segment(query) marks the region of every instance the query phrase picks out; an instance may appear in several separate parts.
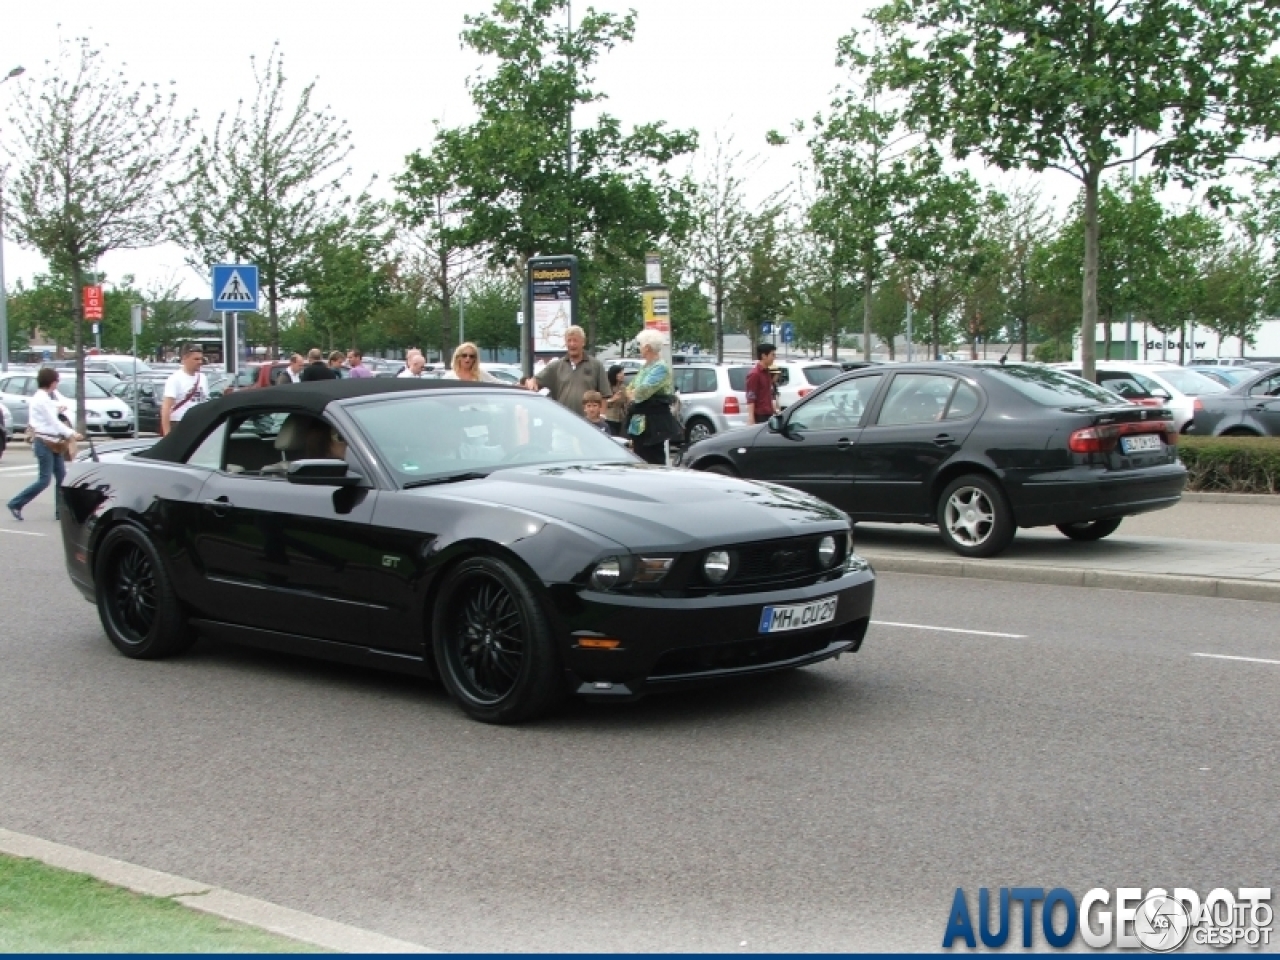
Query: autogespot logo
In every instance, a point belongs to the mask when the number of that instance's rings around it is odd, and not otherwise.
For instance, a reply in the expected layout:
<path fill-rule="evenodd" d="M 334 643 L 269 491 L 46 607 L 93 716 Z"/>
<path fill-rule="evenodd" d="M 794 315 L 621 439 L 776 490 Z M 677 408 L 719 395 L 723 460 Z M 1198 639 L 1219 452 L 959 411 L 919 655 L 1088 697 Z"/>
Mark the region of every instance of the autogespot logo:
<path fill-rule="evenodd" d="M 1091 948 L 1142 948 L 1155 953 L 1169 953 L 1189 943 L 1197 947 L 1270 946 L 1274 915 L 1269 887 L 1214 888 L 1202 899 L 1195 889 L 1176 888 L 1171 892 L 1161 888 L 1090 889 L 1080 899 L 1064 888 L 999 888 L 994 919 L 991 889 L 979 888 L 975 923 L 964 888 L 956 889 L 942 944 L 946 950 L 960 942 L 973 949 L 980 944 L 991 949 L 1004 947 L 1011 937 L 1013 904 L 1021 904 L 1020 927 L 1022 947 L 1032 948 L 1037 911 L 1044 942 L 1059 950 L 1071 946 L 1077 938 Z"/>

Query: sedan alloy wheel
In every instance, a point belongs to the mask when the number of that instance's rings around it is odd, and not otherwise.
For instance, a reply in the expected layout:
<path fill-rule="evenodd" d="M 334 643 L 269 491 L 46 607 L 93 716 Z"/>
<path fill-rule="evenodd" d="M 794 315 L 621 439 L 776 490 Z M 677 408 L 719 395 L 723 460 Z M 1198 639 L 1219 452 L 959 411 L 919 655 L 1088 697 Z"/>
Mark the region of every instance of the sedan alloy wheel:
<path fill-rule="evenodd" d="M 989 557 L 997 554 L 1006 548 L 1013 538 L 1015 531 L 1010 510 L 1002 493 L 995 483 L 983 476 L 975 474 L 958 478 L 947 486 L 939 500 L 937 522 L 943 537 L 956 552 L 969 557 Z"/>

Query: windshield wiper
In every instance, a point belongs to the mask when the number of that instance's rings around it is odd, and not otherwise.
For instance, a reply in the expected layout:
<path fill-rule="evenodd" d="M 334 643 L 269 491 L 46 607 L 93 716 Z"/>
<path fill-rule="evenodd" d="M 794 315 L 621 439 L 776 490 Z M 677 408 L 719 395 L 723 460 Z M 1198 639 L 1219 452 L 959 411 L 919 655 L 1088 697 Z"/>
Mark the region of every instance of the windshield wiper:
<path fill-rule="evenodd" d="M 410 489 L 434 485 L 484 478 L 489 476 L 489 471 L 467 471 L 410 481 L 403 485 L 403 489 Z"/>

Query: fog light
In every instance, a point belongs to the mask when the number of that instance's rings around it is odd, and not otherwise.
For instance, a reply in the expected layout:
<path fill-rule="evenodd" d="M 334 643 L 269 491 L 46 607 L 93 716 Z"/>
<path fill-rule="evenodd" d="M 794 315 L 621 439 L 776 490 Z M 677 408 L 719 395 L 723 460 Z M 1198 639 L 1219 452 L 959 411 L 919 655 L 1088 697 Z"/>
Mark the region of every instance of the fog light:
<path fill-rule="evenodd" d="M 817 549 L 817 555 L 820 566 L 824 568 L 830 568 L 835 561 L 838 549 L 835 537 L 829 535 L 822 538 L 819 543 Z"/>
<path fill-rule="evenodd" d="M 704 559 L 703 568 L 704 575 L 708 581 L 714 584 L 720 584 L 727 580 L 732 573 L 733 561 L 733 556 L 729 551 L 715 550 L 708 553 Z"/>
<path fill-rule="evenodd" d="M 619 585 L 623 580 L 623 564 L 620 558 L 607 558 L 597 564 L 590 576 L 591 584 L 598 589 L 607 590 Z"/>

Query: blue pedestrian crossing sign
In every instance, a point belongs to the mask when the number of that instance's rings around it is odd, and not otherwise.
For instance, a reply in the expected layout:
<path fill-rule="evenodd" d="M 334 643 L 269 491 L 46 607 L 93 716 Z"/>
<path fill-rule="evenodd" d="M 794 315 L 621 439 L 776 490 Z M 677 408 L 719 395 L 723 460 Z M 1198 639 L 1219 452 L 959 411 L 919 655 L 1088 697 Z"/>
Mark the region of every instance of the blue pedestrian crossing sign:
<path fill-rule="evenodd" d="M 794 342 L 794 324 L 791 322 L 782 322 L 780 325 L 780 338 L 782 343 L 786 344 L 790 344 Z"/>
<path fill-rule="evenodd" d="M 255 311 L 258 306 L 258 267 L 252 264 L 222 264 L 212 266 L 213 311 L 249 312 Z"/>

